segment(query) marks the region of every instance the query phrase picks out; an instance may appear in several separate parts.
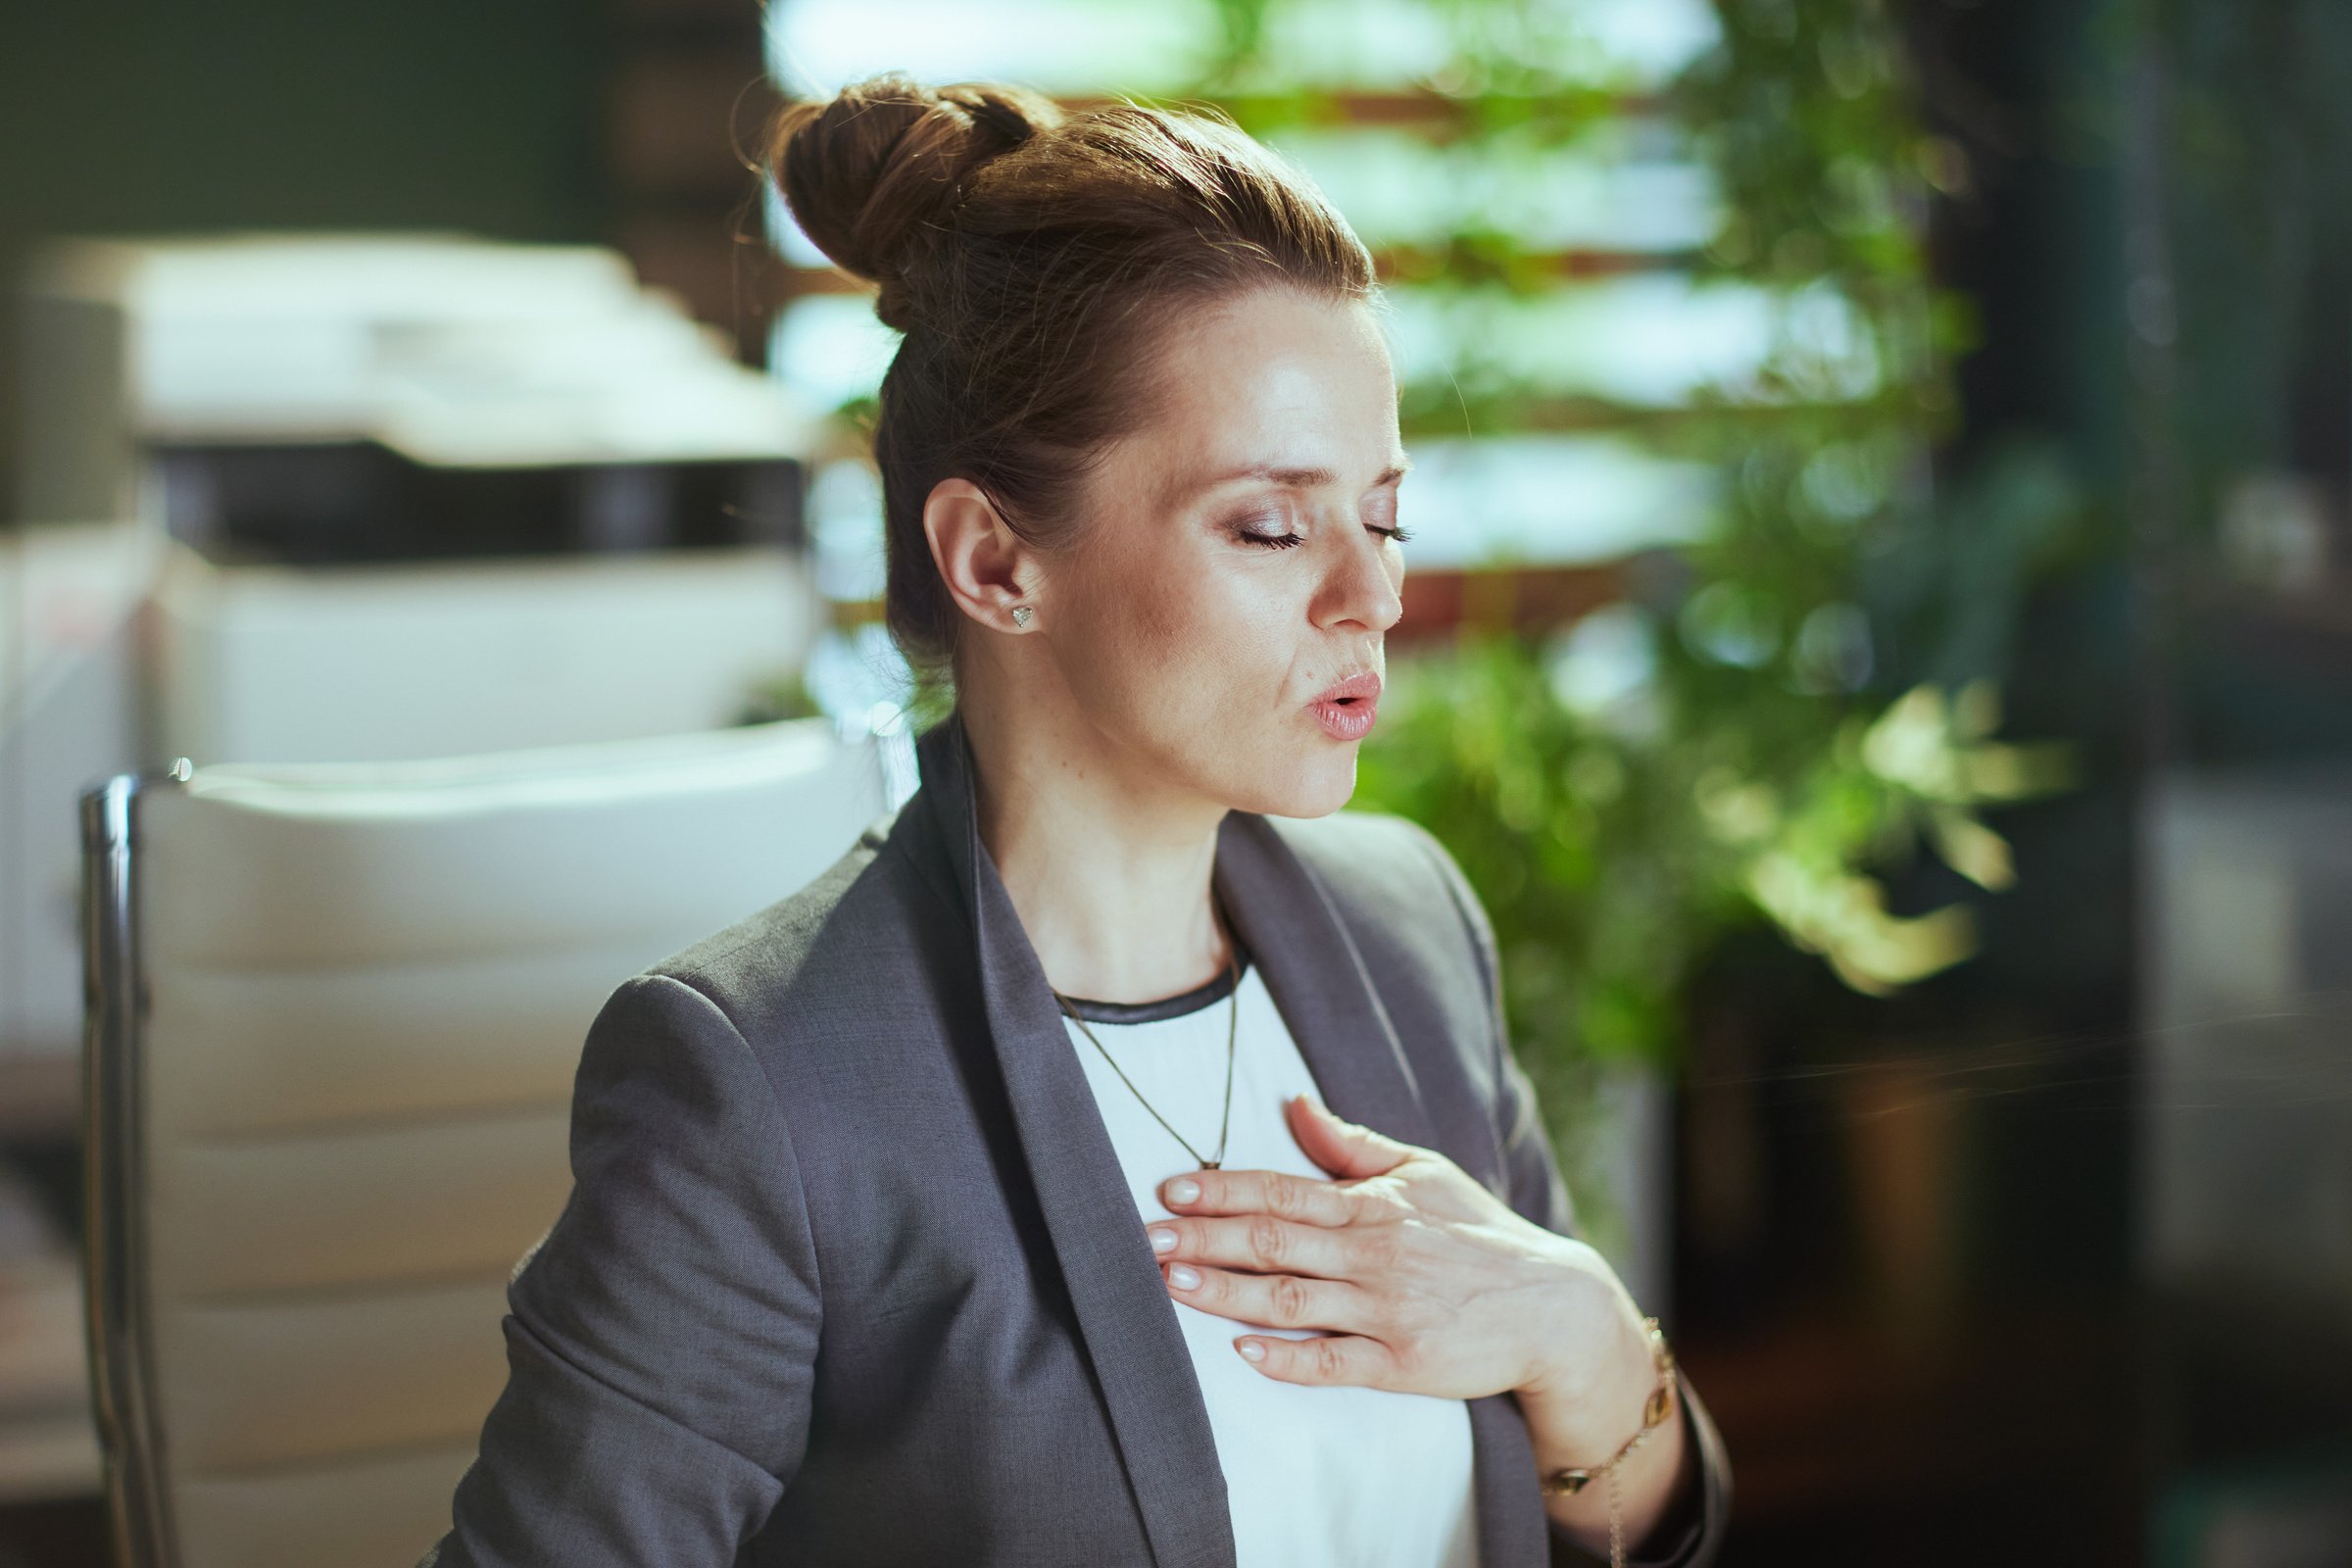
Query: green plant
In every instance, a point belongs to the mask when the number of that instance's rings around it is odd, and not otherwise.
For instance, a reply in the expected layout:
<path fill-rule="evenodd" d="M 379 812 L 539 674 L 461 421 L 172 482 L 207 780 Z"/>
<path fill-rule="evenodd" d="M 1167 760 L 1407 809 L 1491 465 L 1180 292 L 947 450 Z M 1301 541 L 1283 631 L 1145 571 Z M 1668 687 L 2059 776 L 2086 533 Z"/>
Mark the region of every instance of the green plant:
<path fill-rule="evenodd" d="M 1923 845 L 1986 891 L 2008 884 L 2009 852 L 1980 811 L 2063 783 L 2065 753 L 1992 740 L 2017 604 L 2036 573 L 2076 541 L 2082 509 L 2066 472 L 2045 450 L 2004 453 L 1963 493 L 1938 494 L 1928 456 L 1956 409 L 1950 367 L 1973 330 L 1968 303 L 1934 287 L 1920 241 L 1930 190 L 1963 178 L 1957 150 L 1921 129 L 1893 20 L 1877 0 L 1716 0 L 1718 41 L 1659 93 L 1619 76 L 1575 27 L 1575 10 L 1507 0 L 1431 0 L 1453 48 L 1420 85 L 1434 105 L 1427 133 L 1483 160 L 1532 159 L 1573 148 L 1606 154 L 1631 131 L 1670 139 L 1713 176 L 1720 217 L 1703 250 L 1671 263 L 1693 286 L 1747 290 L 1773 302 L 1772 338 L 1759 368 L 1664 409 L 1562 395 L 1490 353 L 1512 308 L 1579 285 L 1564 259 L 1486 228 L 1393 260 L 1392 283 L 1451 302 L 1481 323 L 1445 379 L 1402 387 L 1406 436 L 1602 428 L 1723 476 L 1704 537 L 1629 569 L 1629 601 L 1542 647 L 1510 633 L 1504 613 L 1469 625 L 1455 646 L 1396 657 L 1383 722 L 1364 749 L 1357 805 L 1414 816 L 1449 846 L 1489 906 L 1503 950 L 1511 1026 L 1538 1077 L 1589 1088 L 1596 1064 L 1665 1060 L 1677 1048 L 1686 984 L 1710 947 L 1740 921 L 1766 920 L 1858 990 L 1881 995 L 1960 960 L 1973 946 L 1968 906 L 1892 913 L 1878 875 Z M 1272 48 L 1281 0 L 1222 0 L 1226 48 L 1202 87 L 1258 134 L 1347 121 L 1344 95 L 1288 84 Z M 1589 1094 L 1551 1097 L 1564 1127 Z"/>
<path fill-rule="evenodd" d="M 1688 251 L 1592 255 L 1528 236 L 1499 215 L 1461 203 L 1447 233 L 1378 245 L 1388 284 L 1449 337 L 1440 364 L 1405 376 L 1399 410 L 1407 440 L 1598 432 L 1720 476 L 1699 538 L 1626 564 L 1627 600 L 1544 643 L 1511 635 L 1503 590 L 1454 646 L 1396 656 L 1385 720 L 1365 749 L 1357 805 L 1408 813 L 1449 845 L 1490 908 L 1504 952 L 1511 1025 L 1532 1070 L 1571 1089 L 1545 1098 L 1565 1126 L 1601 1063 L 1665 1061 L 1677 1048 L 1685 986 L 1712 945 L 1739 922 L 1768 921 L 1860 991 L 1885 993 L 1960 959 L 1972 941 L 1969 908 L 1891 912 L 1878 875 L 1923 845 L 1987 891 L 2010 878 L 2007 849 L 1980 811 L 2061 782 L 2063 756 L 1991 739 L 2019 604 L 2036 573 L 2081 540 L 2075 487 L 2047 451 L 2008 451 L 1957 493 L 1937 489 L 1929 456 L 1956 410 L 1950 366 L 1974 330 L 1967 302 L 1934 287 L 1920 242 L 1929 193 L 1966 180 L 1962 153 L 1921 129 L 1899 39 L 1883 0 L 1713 0 L 1717 42 L 1663 86 L 1614 63 L 1569 6 L 1526 0 L 1421 0 L 1446 47 L 1412 83 L 1347 87 L 1325 78 L 1290 29 L 1306 0 L 1217 0 L 1215 47 L 1184 100 L 1218 106 L 1259 136 L 1409 134 L 1467 170 L 1543 182 L 1567 160 L 1682 159 L 1712 178 L 1715 218 Z M 1523 318 L 1627 273 L 1664 278 L 1759 311 L 1769 335 L 1759 363 L 1665 400 L 1561 384 L 1515 348 Z"/>

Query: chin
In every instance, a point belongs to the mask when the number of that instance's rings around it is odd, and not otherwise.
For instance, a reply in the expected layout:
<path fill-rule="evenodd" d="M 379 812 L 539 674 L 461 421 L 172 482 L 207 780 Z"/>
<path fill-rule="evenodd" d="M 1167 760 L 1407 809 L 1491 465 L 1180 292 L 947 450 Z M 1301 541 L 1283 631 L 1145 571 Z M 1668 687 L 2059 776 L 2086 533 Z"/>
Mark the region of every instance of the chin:
<path fill-rule="evenodd" d="M 1336 744 L 1321 741 L 1314 754 L 1296 760 L 1286 769 L 1267 769 L 1250 801 L 1236 803 L 1236 808 L 1266 815 L 1307 818 L 1325 816 L 1345 807 L 1355 790 L 1357 743 Z"/>

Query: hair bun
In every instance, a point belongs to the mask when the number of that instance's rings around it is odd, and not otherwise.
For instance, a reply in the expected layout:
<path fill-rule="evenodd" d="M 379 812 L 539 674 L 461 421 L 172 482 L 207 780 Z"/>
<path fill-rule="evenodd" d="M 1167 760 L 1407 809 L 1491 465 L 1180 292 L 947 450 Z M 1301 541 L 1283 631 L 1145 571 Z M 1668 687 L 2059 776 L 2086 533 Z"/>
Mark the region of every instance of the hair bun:
<path fill-rule="evenodd" d="M 900 73 L 889 73 L 847 86 L 829 100 L 793 103 L 779 113 L 771 148 L 770 171 L 793 217 L 815 245 L 846 271 L 883 286 L 876 310 L 886 323 L 904 329 L 911 316 L 906 279 L 938 233 L 969 176 L 983 165 L 1063 120 L 1054 99 L 1027 88 L 980 81 L 928 87 Z"/>

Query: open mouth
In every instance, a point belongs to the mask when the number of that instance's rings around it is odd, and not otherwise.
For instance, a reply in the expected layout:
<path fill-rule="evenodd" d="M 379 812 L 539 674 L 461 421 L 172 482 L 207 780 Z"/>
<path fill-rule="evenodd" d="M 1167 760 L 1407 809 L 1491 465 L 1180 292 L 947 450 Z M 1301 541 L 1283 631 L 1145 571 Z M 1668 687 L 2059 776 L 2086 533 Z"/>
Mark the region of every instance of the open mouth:
<path fill-rule="evenodd" d="M 1382 679 L 1377 672 L 1363 671 L 1338 682 L 1323 692 L 1314 700 L 1316 704 L 1340 707 L 1370 706 L 1376 704 L 1382 689 Z"/>
<path fill-rule="evenodd" d="M 1335 684 L 1308 705 L 1321 726 L 1334 739 L 1348 741 L 1361 739 L 1376 719 L 1382 678 L 1376 673 L 1367 671 Z"/>

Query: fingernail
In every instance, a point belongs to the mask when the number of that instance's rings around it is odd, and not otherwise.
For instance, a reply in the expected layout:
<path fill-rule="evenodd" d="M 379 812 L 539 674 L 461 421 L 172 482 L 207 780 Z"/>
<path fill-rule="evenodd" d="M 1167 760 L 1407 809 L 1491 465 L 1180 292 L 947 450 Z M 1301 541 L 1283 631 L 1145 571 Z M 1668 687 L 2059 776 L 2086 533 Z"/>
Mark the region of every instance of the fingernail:
<path fill-rule="evenodd" d="M 1262 1361 L 1265 1353 L 1264 1347 L 1257 1342 L 1246 1339 L 1235 1342 L 1240 1354 L 1247 1360 L 1254 1363 Z"/>
<path fill-rule="evenodd" d="M 1181 1204 L 1194 1202 L 1200 1197 L 1200 1189 L 1196 1181 L 1186 1178 L 1179 1178 L 1170 1182 L 1167 1189 L 1169 1201 Z"/>
<path fill-rule="evenodd" d="M 1170 1266 L 1169 1277 L 1171 1284 L 1180 1289 L 1189 1290 L 1197 1288 L 1200 1282 L 1200 1274 L 1192 1267 L 1179 1263 Z"/>
<path fill-rule="evenodd" d="M 1163 1227 L 1151 1227 L 1148 1233 L 1152 1246 L 1155 1252 L 1165 1252 L 1173 1250 L 1177 1244 L 1176 1234 L 1170 1229 Z"/>

